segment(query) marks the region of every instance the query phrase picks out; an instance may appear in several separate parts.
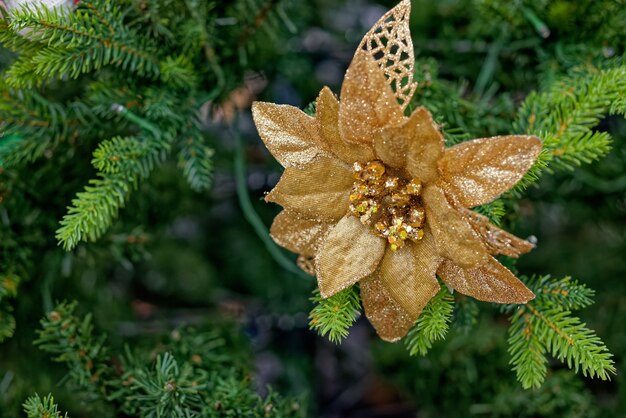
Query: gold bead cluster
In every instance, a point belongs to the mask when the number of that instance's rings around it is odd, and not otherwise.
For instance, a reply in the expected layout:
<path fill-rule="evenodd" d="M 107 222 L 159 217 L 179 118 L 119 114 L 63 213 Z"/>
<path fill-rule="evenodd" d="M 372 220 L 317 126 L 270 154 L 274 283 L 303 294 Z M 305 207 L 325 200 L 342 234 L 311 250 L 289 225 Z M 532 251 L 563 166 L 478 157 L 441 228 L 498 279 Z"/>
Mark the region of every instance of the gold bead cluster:
<path fill-rule="evenodd" d="M 349 210 L 352 215 L 357 217 L 365 225 L 372 226 L 376 234 L 386 239 L 390 246 L 391 250 L 395 251 L 404 246 L 406 240 L 418 241 L 423 238 L 424 230 L 425 212 L 420 197 L 422 186 L 419 179 L 414 179 L 407 181 L 392 175 L 382 162 L 377 159 L 363 164 L 356 161 L 353 165 L 353 174 L 355 181 L 349 196 L 350 203 Z"/>

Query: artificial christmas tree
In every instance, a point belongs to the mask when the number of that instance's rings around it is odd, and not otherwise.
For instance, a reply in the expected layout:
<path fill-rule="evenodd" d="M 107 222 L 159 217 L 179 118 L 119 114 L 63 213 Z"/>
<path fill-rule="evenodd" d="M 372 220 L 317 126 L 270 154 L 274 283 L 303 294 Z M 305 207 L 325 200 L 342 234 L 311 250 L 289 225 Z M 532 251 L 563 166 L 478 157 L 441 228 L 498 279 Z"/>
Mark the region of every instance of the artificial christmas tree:
<path fill-rule="evenodd" d="M 521 3 L 470 0 L 373 4 L 368 2 L 208 1 L 122 1 L 90 0 L 65 8 L 49 8 L 45 1 L 8 9 L 0 22 L 0 65 L 2 69 L 0 112 L 0 339 L 0 416 L 102 416 L 409 416 L 413 415 L 558 416 L 613 415 L 624 407 L 620 376 L 606 384 L 624 361 L 619 329 L 623 296 L 623 192 L 625 90 L 623 8 L 615 2 L 526 1 Z M 344 264 L 314 261 L 318 249 L 303 247 L 293 220 L 279 211 L 259 199 L 276 186 L 269 198 L 297 207 L 308 199 L 307 194 L 284 195 L 280 169 L 265 150 L 253 123 L 250 105 L 254 99 L 294 105 L 305 110 L 279 107 L 303 123 L 295 127 L 277 124 L 284 116 L 253 107 L 263 140 L 283 164 L 291 165 L 291 151 L 302 157 L 283 174 L 336 153 L 370 167 L 375 178 L 355 179 L 349 171 L 344 204 L 326 205 L 327 213 L 348 210 L 351 187 L 377 186 L 382 177 L 397 189 L 394 206 L 415 225 L 392 232 L 393 216 L 364 225 L 373 195 L 355 193 L 352 222 L 375 240 L 387 230 L 385 253 L 401 255 L 433 234 L 431 223 L 470 222 L 470 229 L 459 227 L 492 253 L 499 252 L 498 263 L 521 279 L 517 294 L 497 293 L 505 305 L 493 307 L 462 295 L 476 295 L 471 281 L 482 276 L 436 266 L 444 285 L 415 305 L 413 294 L 385 284 L 396 295 L 386 299 L 414 311 L 408 320 L 378 328 L 392 340 L 406 335 L 398 345 L 379 341 L 360 315 L 363 308 L 374 325 L 390 318 L 366 297 L 370 284 L 330 286 Z M 398 175 L 413 142 L 397 147 L 384 144 L 417 133 L 443 139 L 447 150 L 471 149 L 472 139 L 514 134 L 528 143 L 523 166 L 484 200 L 467 197 L 463 182 L 448 182 L 446 198 L 429 200 L 428 177 L 420 172 L 420 184 Z M 371 76 L 381 81 L 372 100 L 349 110 L 350 123 L 329 123 L 351 97 L 346 91 L 337 99 L 323 84 L 338 92 L 354 49 L 370 57 L 356 60 L 367 71 L 348 70 L 352 91 L 364 90 Z M 364 158 L 354 157 L 359 140 L 375 141 L 379 127 L 367 113 L 381 96 L 384 100 L 373 112 L 384 112 L 396 105 L 397 120 L 427 120 L 419 131 L 391 123 L 392 134 Z M 286 149 L 275 139 L 284 136 L 329 137 L 337 128 L 355 141 L 335 142 L 333 149 Z M 441 227 L 438 254 L 447 259 L 460 255 L 459 235 Z M 436 169 L 462 174 L 470 165 L 445 165 L 445 156 Z M 591 305 L 593 296 L 603 302 L 586 310 L 589 327 L 572 312 Z M 453 205 L 460 215 L 437 220 L 442 208 Z M 586 380 L 560 368 L 562 364 L 599 380 Z M 299 260 L 275 245 L 269 234 L 280 244 L 303 255 Z M 300 266 L 323 281 L 320 291 Z M 488 161 L 506 160 L 506 145 Z M 308 327 L 342 345 L 335 346 L 309 331 Z M 615 354 L 614 358 L 592 329 L 596 329 Z M 381 208 L 392 201 L 392 194 L 380 198 Z M 536 248 L 518 261 L 510 257 Z M 306 177 L 310 189 L 320 179 Z M 372 250 L 354 246 L 360 255 Z"/>

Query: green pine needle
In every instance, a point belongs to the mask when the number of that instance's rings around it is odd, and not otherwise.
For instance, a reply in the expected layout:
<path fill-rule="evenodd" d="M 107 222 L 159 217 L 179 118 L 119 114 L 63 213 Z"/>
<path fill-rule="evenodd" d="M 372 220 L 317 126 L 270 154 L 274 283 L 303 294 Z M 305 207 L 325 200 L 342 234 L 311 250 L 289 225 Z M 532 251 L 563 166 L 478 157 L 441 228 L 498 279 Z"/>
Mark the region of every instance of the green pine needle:
<path fill-rule="evenodd" d="M 158 63 L 154 54 L 157 49 L 155 44 L 147 41 L 140 34 L 123 24 L 124 11 L 113 2 L 85 0 L 81 2 L 73 13 L 69 13 L 63 8 L 48 8 L 45 4 L 31 3 L 13 11 L 8 28 L 15 33 L 25 30 L 29 31 L 28 36 L 30 40 L 45 45 L 38 48 L 27 49 L 29 53 L 22 55 L 7 72 L 9 83 L 16 87 L 29 87 L 41 84 L 49 79 L 57 79 L 67 76 L 74 78 L 109 65 L 115 66 L 145 76 L 156 76 L 159 72 Z M 11 35 L 0 35 L 0 40 L 4 38 L 13 39 Z M 24 44 L 17 42 L 8 45 L 20 46 Z"/>
<path fill-rule="evenodd" d="M 590 306 L 593 302 L 593 298 L 595 291 L 582 284 L 568 276 L 561 279 L 555 279 L 549 275 L 535 276 L 526 281 L 526 285 L 537 294 L 534 302 L 558 307 L 562 309 L 571 310 L 578 310 Z"/>
<path fill-rule="evenodd" d="M 509 305 L 505 309 L 512 313 L 509 334 L 509 352 L 512 356 L 510 361 L 522 386 L 527 389 L 541 387 L 547 372 L 547 353 L 567 363 L 568 367 L 576 371 L 581 370 L 584 376 L 597 377 L 603 380 L 610 380 L 611 375 L 616 373 L 613 356 L 598 336 L 576 317 L 572 316 L 571 309 L 579 309 L 591 304 L 593 291 L 567 277 L 559 280 L 546 276 L 534 277 L 527 281 L 528 286 L 538 296 L 532 301 L 523 306 Z"/>
<path fill-rule="evenodd" d="M 58 411 L 58 407 L 51 393 L 47 395 L 42 399 L 38 394 L 36 394 L 28 398 L 23 405 L 24 412 L 27 414 L 28 418 L 69 418 L 69 416 Z"/>
<path fill-rule="evenodd" d="M 155 364 L 151 367 L 137 368 L 123 376 L 123 380 L 129 382 L 129 390 L 130 394 L 124 401 L 129 405 L 135 405 L 139 407 L 128 407 L 133 415 L 145 417 L 184 417 L 182 411 L 198 410 L 203 405 L 201 391 L 206 390 L 208 377 L 203 370 L 195 370 L 191 363 L 186 363 L 181 366 L 169 351 L 157 356 Z"/>
<path fill-rule="evenodd" d="M 69 371 L 64 381 L 92 400 L 105 401 L 113 406 L 119 415 L 137 417 L 172 417 L 183 418 L 228 416 L 255 417 L 266 416 L 271 409 L 276 417 L 301 417 L 303 412 L 296 400 L 278 397 L 271 392 L 267 398 L 259 397 L 250 381 L 248 366 L 244 358 L 248 357 L 245 339 L 232 333 L 232 328 L 215 325 L 209 330 L 199 330 L 193 327 L 180 328 L 153 341 L 153 346 L 136 345 L 133 350 L 127 345 L 123 354 L 114 355 L 112 349 L 105 345 L 105 336 L 94 333 L 90 314 L 82 318 L 74 314 L 76 302 L 60 304 L 41 321 L 42 325 L 36 345 L 44 351 L 54 356 L 53 360 L 63 363 Z M 32 417 L 63 418 L 58 413 L 51 396 L 40 400 L 35 394 L 23 406 Z"/>
<path fill-rule="evenodd" d="M 606 132 L 597 132 L 592 130 L 606 114 L 613 113 L 620 113 L 623 98 L 626 94 L 626 66 L 619 65 L 614 68 L 610 68 L 602 70 L 586 67 L 561 80 L 550 91 L 541 93 L 534 92 L 529 94 L 520 108 L 515 126 L 518 132 L 536 135 L 542 139 L 544 148 L 535 164 L 514 190 L 519 192 L 538 179 L 542 171 L 551 171 L 560 169 L 572 170 L 579 165 L 597 160 L 609 152 L 612 141 L 611 136 Z"/>
<path fill-rule="evenodd" d="M 116 137 L 107 141 L 103 141 L 94 153 L 93 165 L 100 170 L 99 178 L 92 179 L 82 192 L 78 193 L 67 213 L 61 222 L 61 226 L 57 231 L 56 237 L 66 250 L 71 250 L 81 241 L 94 241 L 107 231 L 117 217 L 120 210 L 124 205 L 129 193 L 138 187 L 139 182 L 149 176 L 155 165 L 163 161 L 170 147 L 168 142 L 155 138 L 124 138 Z"/>
<path fill-rule="evenodd" d="M 454 298 L 445 285 L 428 303 L 422 312 L 415 324 L 408 333 L 405 339 L 405 344 L 409 354 L 413 356 L 418 354 L 423 356 L 427 354 L 435 341 L 444 339 L 451 322 L 454 310 Z"/>
<path fill-rule="evenodd" d="M 40 349 L 55 356 L 53 360 L 61 363 L 65 363 L 69 370 L 68 378 L 77 384 L 83 391 L 88 392 L 95 396 L 100 393 L 99 382 L 112 372 L 108 363 L 109 357 L 109 349 L 104 344 L 106 339 L 106 335 L 94 335 L 94 329 L 91 315 L 86 315 L 83 319 L 74 314 L 77 304 L 64 302 L 55 307 L 41 322 L 41 330 L 37 331 L 38 337 L 35 343 Z"/>
<path fill-rule="evenodd" d="M 352 286 L 326 299 L 322 298 L 318 288 L 315 290 L 311 299 L 315 305 L 309 315 L 310 322 L 309 323 L 310 329 L 315 330 L 322 336 L 327 336 L 330 341 L 334 343 L 339 343 L 348 335 L 349 329 L 359 316 L 360 306 L 360 297 L 357 290 L 357 286 Z"/>
<path fill-rule="evenodd" d="M 182 137 L 179 141 L 178 165 L 193 190 L 199 192 L 206 191 L 211 187 L 213 178 L 213 157 L 214 153 L 213 149 L 207 146 L 201 133 L 196 131 Z"/>

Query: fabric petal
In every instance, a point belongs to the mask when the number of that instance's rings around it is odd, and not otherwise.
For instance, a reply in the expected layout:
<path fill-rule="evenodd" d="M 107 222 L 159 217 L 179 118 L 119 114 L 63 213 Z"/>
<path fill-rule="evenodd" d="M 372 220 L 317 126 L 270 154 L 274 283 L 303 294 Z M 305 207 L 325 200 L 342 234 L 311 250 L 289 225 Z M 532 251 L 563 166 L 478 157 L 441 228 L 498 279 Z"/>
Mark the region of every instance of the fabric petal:
<path fill-rule="evenodd" d="M 342 138 L 348 142 L 366 144 L 372 144 L 372 136 L 375 131 L 385 126 L 399 124 L 403 118 L 403 112 L 384 76 L 383 70 L 378 66 L 367 52 L 361 50 L 356 53 L 347 71 L 342 85 L 339 115 L 339 127 Z"/>
<path fill-rule="evenodd" d="M 275 217 L 270 230 L 270 235 L 276 243 L 289 250 L 307 257 L 314 256 L 319 246 L 332 226 L 331 224 L 300 218 L 294 213 L 284 210 Z"/>
<path fill-rule="evenodd" d="M 356 162 L 366 162 L 374 159 L 374 155 L 373 151 L 368 145 L 345 142 L 342 138 L 339 131 L 339 102 L 328 87 L 324 87 L 321 91 L 317 99 L 316 106 L 316 117 L 318 124 L 323 145 L 327 149 L 340 159 L 349 164 Z"/>
<path fill-rule="evenodd" d="M 470 226 L 467 220 L 455 209 L 449 203 L 442 189 L 435 185 L 430 185 L 424 188 L 423 195 L 426 214 L 426 223 L 430 227 L 439 255 L 450 260 L 463 267 L 472 267 L 484 264 L 488 255 L 484 246 Z"/>
<path fill-rule="evenodd" d="M 485 246 L 490 255 L 504 255 L 517 258 L 519 255 L 527 253 L 534 249 L 535 245 L 530 242 L 520 238 L 490 223 L 488 218 L 469 209 L 461 208 L 460 210 L 468 221 L 472 228 L 480 238 Z"/>
<path fill-rule="evenodd" d="M 365 314 L 371 324 L 372 324 L 380 338 L 389 342 L 394 342 L 399 340 L 407 334 L 414 322 L 411 317 L 391 296 L 382 282 L 378 274 L 375 273 L 360 281 L 360 292 Z"/>
<path fill-rule="evenodd" d="M 381 160 L 388 166 L 396 168 L 404 168 L 406 164 L 408 148 L 413 136 L 413 132 L 410 128 L 410 119 L 407 118 L 402 124 L 395 126 L 390 126 L 382 128 L 375 132 L 373 136 L 373 147 L 377 158 Z"/>
<path fill-rule="evenodd" d="M 414 177 L 416 177 L 425 182 L 434 182 L 439 176 L 437 165 L 438 160 L 444 155 L 444 140 L 443 136 L 434 122 L 429 111 L 423 107 L 419 107 L 413 112 L 404 128 L 405 136 L 410 139 L 406 151 L 406 170 Z"/>
<path fill-rule="evenodd" d="M 259 134 L 271 154 L 285 167 L 302 167 L 325 153 L 321 147 L 321 140 L 315 119 L 307 115 L 296 107 L 263 102 L 255 102 L 252 106 L 252 114 Z"/>
<path fill-rule="evenodd" d="M 439 162 L 439 169 L 444 180 L 449 186 L 449 191 L 453 193 L 465 207 L 472 207 L 490 202 L 501 194 L 515 185 L 529 169 L 540 153 L 542 146 L 542 141 L 538 137 L 523 135 L 510 135 L 479 139 L 458 144 L 445 150 L 444 156 Z"/>
<path fill-rule="evenodd" d="M 274 202 L 286 208 L 297 212 L 306 218 L 322 221 L 336 221 L 345 215 L 348 209 L 349 201 L 349 193 L 353 183 L 352 173 L 347 165 L 333 158 L 321 157 L 311 163 L 303 169 L 286 168 L 278 184 L 266 195 L 265 201 Z"/>
<path fill-rule="evenodd" d="M 463 269 L 449 260 L 445 260 L 438 269 L 438 273 L 443 281 L 448 285 L 461 293 L 482 301 L 509 304 L 518 304 L 525 303 L 533 299 L 535 296 L 513 273 L 501 264 L 494 257 L 489 257 L 489 262 L 480 267 Z"/>
<path fill-rule="evenodd" d="M 386 241 L 373 233 L 369 227 L 364 225 L 354 216 L 346 215 L 331 230 L 321 246 L 316 258 L 316 269 L 319 289 L 321 294 L 325 299 L 355 283 L 375 271 L 381 260 L 385 251 Z"/>
<path fill-rule="evenodd" d="M 415 60 L 414 55 L 414 50 L 410 32 L 411 0 L 403 0 L 381 17 L 372 27 L 363 38 L 357 50 L 365 50 L 372 56 L 384 71 L 390 85 L 394 86 L 394 94 L 400 103 L 403 109 L 408 106 L 418 84 L 413 81 Z"/>
<path fill-rule="evenodd" d="M 417 319 L 428 302 L 438 291 L 440 287 L 436 277 L 436 272 L 441 259 L 436 250 L 434 240 L 431 234 L 427 233 L 421 241 L 408 244 L 404 247 L 396 251 L 387 251 L 381 262 L 379 269 L 379 274 L 381 281 L 389 294 L 408 314 L 413 322 Z"/>

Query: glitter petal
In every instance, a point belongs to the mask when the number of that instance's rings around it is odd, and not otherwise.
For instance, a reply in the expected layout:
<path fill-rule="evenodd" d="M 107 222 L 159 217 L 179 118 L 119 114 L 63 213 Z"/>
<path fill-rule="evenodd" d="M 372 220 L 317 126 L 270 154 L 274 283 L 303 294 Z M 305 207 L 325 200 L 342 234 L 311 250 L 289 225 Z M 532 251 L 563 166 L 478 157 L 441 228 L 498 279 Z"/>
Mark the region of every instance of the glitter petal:
<path fill-rule="evenodd" d="M 468 221 L 473 229 L 480 237 L 490 254 L 495 255 L 504 255 L 516 258 L 520 255 L 527 253 L 536 247 L 535 245 L 512 234 L 490 223 L 488 218 L 473 211 L 462 207 L 461 212 Z"/>
<path fill-rule="evenodd" d="M 342 85 L 339 115 L 339 127 L 342 138 L 346 141 L 359 144 L 372 144 L 372 134 L 380 128 L 390 125 L 398 125 L 403 119 L 402 110 L 385 78 L 383 72 L 368 54 L 362 51 L 356 53 L 350 66 L 347 71 Z"/>
<path fill-rule="evenodd" d="M 319 128 L 323 146 L 344 162 L 351 164 L 355 161 L 369 161 L 375 158 L 373 151 L 368 145 L 351 143 L 344 141 L 341 137 L 338 124 L 339 114 L 339 102 L 328 87 L 324 87 L 321 91 L 317 99 L 316 106 L 316 118 Z"/>
<path fill-rule="evenodd" d="M 403 0 L 396 6 L 383 15 L 363 38 L 357 51 L 365 50 L 373 57 L 383 70 L 390 86 L 394 86 L 394 93 L 403 108 L 407 108 L 418 84 L 413 81 L 414 71 L 414 52 L 409 23 L 411 11 L 411 0 Z"/>
<path fill-rule="evenodd" d="M 438 177 L 437 162 L 444 153 L 444 138 L 435 124 L 429 111 L 422 107 L 418 107 L 408 118 L 404 118 L 400 124 L 384 127 L 375 133 L 373 145 L 377 155 L 385 164 L 398 168 L 406 168 L 411 175 L 425 181 L 433 181 Z"/>
<path fill-rule="evenodd" d="M 426 223 L 430 228 L 435 240 L 438 252 L 442 257 L 446 258 L 463 267 L 474 267 L 482 265 L 486 262 L 487 253 L 484 246 L 462 215 L 450 205 L 442 189 L 434 185 L 429 185 L 424 190 L 423 194 L 426 212 Z"/>
<path fill-rule="evenodd" d="M 383 128 L 375 132 L 373 136 L 373 146 L 377 157 L 383 161 L 386 165 L 397 168 L 404 168 L 406 161 L 407 150 L 412 139 L 412 130 L 406 128 L 406 121 L 398 126 L 391 126 Z"/>
<path fill-rule="evenodd" d="M 322 241 L 326 236 L 332 225 L 327 223 L 322 223 L 317 221 L 299 218 L 295 213 L 283 210 L 275 218 L 270 229 L 270 235 L 276 243 L 289 250 L 307 257 L 311 257 L 315 255 Z"/>
<path fill-rule="evenodd" d="M 320 292 L 323 297 L 328 297 L 352 285 L 364 277 L 375 271 L 385 251 L 385 240 L 373 234 L 368 226 L 364 225 L 356 218 L 348 214 L 338 222 L 331 230 L 321 246 L 316 259 L 316 267 Z"/>
<path fill-rule="evenodd" d="M 279 204 L 285 208 L 297 212 L 304 217 L 324 221 L 336 221 L 343 217 L 348 209 L 349 202 L 348 198 L 353 181 L 350 168 L 336 159 L 323 157 L 316 160 L 303 169 L 286 168 L 280 180 L 273 190 L 267 194 L 265 200 Z"/>
<path fill-rule="evenodd" d="M 407 149 L 406 164 L 406 169 L 412 176 L 420 179 L 424 182 L 434 182 L 439 175 L 436 164 L 439 159 L 444 155 L 444 139 L 441 133 L 433 121 L 432 116 L 428 110 L 422 107 L 420 107 L 414 110 L 404 128 L 410 133 L 411 140 Z"/>
<path fill-rule="evenodd" d="M 322 141 L 320 137 L 315 119 L 307 115 L 299 109 L 291 106 L 260 102 L 255 102 L 252 107 L 252 114 L 260 136 L 271 154 L 285 167 L 302 167 L 319 157 L 327 154 L 320 146 Z"/>
<path fill-rule="evenodd" d="M 440 287 L 435 277 L 436 271 L 441 259 L 437 253 L 432 235 L 428 232 L 421 241 L 415 243 L 411 242 L 397 251 L 387 251 L 379 268 L 381 281 L 391 296 L 407 313 L 413 321 L 417 319 L 429 300 L 437 293 Z"/>
<path fill-rule="evenodd" d="M 399 340 L 404 337 L 412 326 L 414 322 L 409 314 L 393 299 L 389 293 L 389 289 L 383 284 L 378 274 L 374 273 L 360 281 L 361 297 L 365 314 L 368 319 L 375 329 L 380 338 L 389 342 L 394 342 Z"/>
<path fill-rule="evenodd" d="M 472 207 L 487 203 L 491 201 L 515 185 L 529 169 L 540 153 L 542 146 L 542 141 L 538 137 L 523 135 L 510 135 L 489 138 L 485 138 L 464 142 L 447 149 L 443 157 L 439 162 L 439 168 L 443 179 L 448 183 L 450 192 L 456 196 L 460 203 L 466 207 Z"/>
<path fill-rule="evenodd" d="M 459 292 L 482 301 L 509 304 L 518 304 L 525 303 L 533 299 L 535 296 L 528 288 L 505 267 L 501 264 L 493 257 L 489 257 L 489 262 L 480 267 L 468 268 L 462 268 L 447 259 L 442 263 L 438 270 L 438 274 L 445 283 Z"/>

